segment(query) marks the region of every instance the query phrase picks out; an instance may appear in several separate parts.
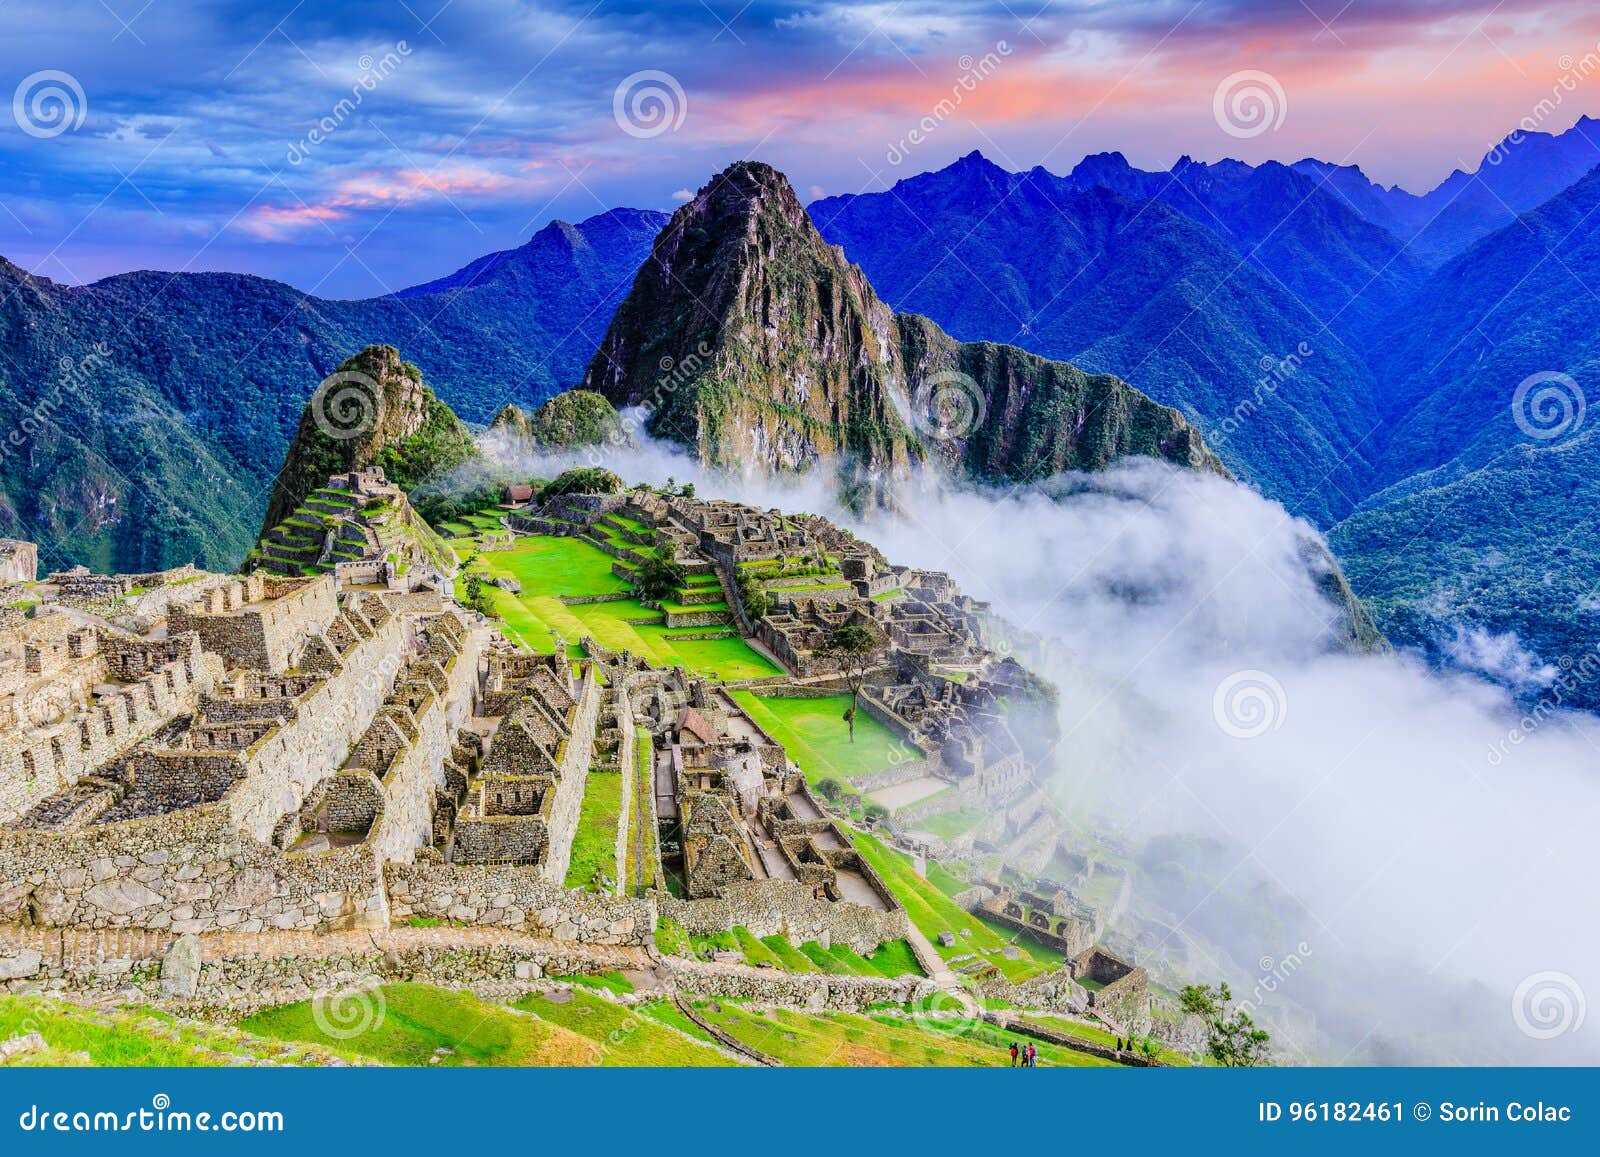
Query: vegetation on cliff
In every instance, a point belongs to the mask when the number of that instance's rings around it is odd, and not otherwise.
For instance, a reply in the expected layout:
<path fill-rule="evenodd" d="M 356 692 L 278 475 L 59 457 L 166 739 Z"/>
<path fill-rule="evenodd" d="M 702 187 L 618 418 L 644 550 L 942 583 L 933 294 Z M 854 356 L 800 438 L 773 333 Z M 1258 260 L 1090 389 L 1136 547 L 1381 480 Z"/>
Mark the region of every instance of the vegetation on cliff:
<path fill-rule="evenodd" d="M 495 416 L 489 426 L 490 431 L 504 431 L 542 447 L 569 447 L 608 444 L 623 441 L 626 436 L 622 421 L 612 404 L 602 395 L 588 390 L 568 390 L 554 396 L 530 413 L 509 402 Z"/>

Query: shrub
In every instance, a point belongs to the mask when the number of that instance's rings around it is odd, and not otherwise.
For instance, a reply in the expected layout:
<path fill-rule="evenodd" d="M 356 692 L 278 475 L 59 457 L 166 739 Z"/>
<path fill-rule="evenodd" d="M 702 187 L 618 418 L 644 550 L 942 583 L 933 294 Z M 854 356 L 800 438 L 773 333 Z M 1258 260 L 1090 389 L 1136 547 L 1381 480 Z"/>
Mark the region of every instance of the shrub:
<path fill-rule="evenodd" d="M 566 471 L 542 488 L 537 498 L 541 504 L 556 496 L 571 493 L 594 493 L 609 494 L 620 493 L 624 487 L 622 479 L 612 472 L 602 467 L 578 467 Z"/>

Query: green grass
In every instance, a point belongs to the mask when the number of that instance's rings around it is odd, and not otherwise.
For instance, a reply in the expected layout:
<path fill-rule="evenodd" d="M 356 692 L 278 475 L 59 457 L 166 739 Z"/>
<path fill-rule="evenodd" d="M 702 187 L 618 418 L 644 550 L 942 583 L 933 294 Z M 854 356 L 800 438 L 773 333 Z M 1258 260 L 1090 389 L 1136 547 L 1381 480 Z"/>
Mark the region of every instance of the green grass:
<path fill-rule="evenodd" d="M 518 536 L 510 550 L 484 552 L 481 557 L 487 564 L 491 575 L 515 577 L 527 592 L 573 597 L 626 593 L 629 585 L 611 572 L 612 557 L 591 544 L 575 538 L 556 536 Z M 478 516 L 469 516 L 470 522 Z"/>
<path fill-rule="evenodd" d="M 37 998 L 0 995 L 0 1041 L 36 1032 L 46 1041 L 46 1050 L 20 1055 L 9 1063 L 22 1066 L 191 1067 L 227 1066 L 238 1061 L 273 1059 L 292 1064 L 320 1064 L 349 1054 L 321 1049 L 297 1050 L 286 1056 L 281 1042 L 238 1029 L 175 1018 L 152 1008 L 94 1009 Z"/>
<path fill-rule="evenodd" d="M 658 833 L 652 817 L 653 770 L 654 754 L 652 736 L 647 728 L 640 726 L 635 731 L 634 765 L 635 769 L 634 800 L 635 813 L 630 819 L 625 862 L 625 882 L 635 890 L 650 887 L 658 876 Z"/>
<path fill-rule="evenodd" d="M 690 1040 L 659 1019 L 643 1017 L 600 996 L 580 990 L 569 990 L 570 998 L 552 1001 L 549 994 L 529 995 L 511 1006 L 593 1041 L 601 1050 L 600 1065 L 609 1067 L 630 1066 L 675 1067 L 731 1066 L 738 1063 L 721 1050 L 698 1042 L 703 1033 Z"/>
<path fill-rule="evenodd" d="M 823 971 L 825 966 L 814 960 L 804 951 L 791 945 L 781 933 L 761 938 L 761 942 L 778 961 L 780 966 L 786 971 L 800 973 Z"/>
<path fill-rule="evenodd" d="M 802 767 L 813 787 L 821 778 L 832 777 L 848 783 L 857 777 L 882 771 L 892 766 L 895 753 L 905 748 L 890 729 L 862 710 L 857 716 L 854 742 L 850 742 L 848 726 L 842 718 L 850 703 L 849 695 L 833 695 L 816 698 L 763 697 L 751 691 L 733 691 L 736 700 L 764 730 L 785 747 L 790 757 Z"/>
<path fill-rule="evenodd" d="M 482 552 L 477 566 L 491 577 L 514 577 L 523 588 L 517 596 L 490 586 L 488 596 L 508 633 L 534 650 L 548 654 L 555 649 L 554 631 L 570 645 L 587 635 L 609 649 L 626 649 L 658 665 L 684 667 L 696 673 L 728 679 L 764 678 L 783 674 L 783 670 L 738 637 L 706 640 L 677 639 L 665 624 L 665 613 L 632 597 L 629 583 L 610 572 L 614 559 L 591 543 L 575 538 L 555 536 L 520 536 L 511 550 Z M 567 604 L 561 599 L 601 596 L 621 596 L 604 602 Z M 684 610 L 726 610 L 726 604 L 711 604 Z M 470 542 L 458 538 L 455 545 L 463 554 L 472 548 Z M 457 581 L 457 598 L 464 598 L 464 583 Z"/>
<path fill-rule="evenodd" d="M 917 820 L 911 826 L 946 841 L 953 840 L 973 830 L 990 817 L 983 812 L 972 808 L 961 808 L 950 811 L 926 816 Z"/>
<path fill-rule="evenodd" d="M 1043 972 L 1060 967 L 1064 960 L 1062 954 L 1030 941 L 998 925 L 992 925 L 965 911 L 932 881 L 916 874 L 909 858 L 862 832 L 849 832 L 859 852 L 878 872 L 907 910 L 907 915 L 943 958 L 977 952 L 1015 983 Z M 948 948 L 937 944 L 938 933 L 946 931 L 956 933 L 956 944 Z M 998 950 L 1011 943 L 1022 953 L 1018 959 L 1009 959 Z"/>
<path fill-rule="evenodd" d="M 622 811 L 623 791 L 622 777 L 618 773 L 592 770 L 586 778 L 580 814 L 572 845 L 565 887 L 581 889 L 590 888 L 597 869 L 611 879 L 616 876 L 616 844 Z"/>
<path fill-rule="evenodd" d="M 553 980 L 605 990 L 621 995 L 631 994 L 635 989 L 635 985 L 621 972 L 612 971 L 603 973 L 587 974 L 577 974 L 551 977 Z"/>
<path fill-rule="evenodd" d="M 491 1065 L 586 1066 L 600 1063 L 603 1051 L 596 1043 L 561 1026 L 518 1014 L 465 993 L 412 983 L 392 983 L 376 990 L 376 996 L 352 996 L 346 1004 L 365 1015 L 349 1023 L 333 1017 L 343 1006 L 329 1004 L 320 1017 L 310 1001 L 264 1011 L 242 1022 L 245 1029 L 265 1036 L 330 1046 L 392 1064 L 462 1066 Z M 350 1037 L 342 1034 L 361 1023 L 370 1026 Z M 342 1035 L 330 1036 L 329 1027 Z"/>
<path fill-rule="evenodd" d="M 672 1000 L 663 999 L 648 1002 L 634 1006 L 635 1013 L 641 1016 L 669 1026 L 706 1044 L 716 1045 L 714 1038 L 696 1023 L 685 1016 Z"/>
<path fill-rule="evenodd" d="M 726 1001 L 697 1003 L 699 1014 L 743 1042 L 790 1065 L 813 1067 L 857 1066 L 872 1067 L 907 1066 L 959 1067 L 1009 1066 L 1009 1043 L 1027 1044 L 1027 1038 L 986 1025 L 962 1021 L 947 1024 L 927 1018 L 919 1019 L 885 1013 L 869 1016 L 840 1013 L 803 1013 L 779 1008 L 770 1012 L 755 1011 L 751 1006 Z M 1113 1063 L 1059 1047 L 1040 1044 L 1039 1063 L 1048 1066 L 1099 1067 Z"/>

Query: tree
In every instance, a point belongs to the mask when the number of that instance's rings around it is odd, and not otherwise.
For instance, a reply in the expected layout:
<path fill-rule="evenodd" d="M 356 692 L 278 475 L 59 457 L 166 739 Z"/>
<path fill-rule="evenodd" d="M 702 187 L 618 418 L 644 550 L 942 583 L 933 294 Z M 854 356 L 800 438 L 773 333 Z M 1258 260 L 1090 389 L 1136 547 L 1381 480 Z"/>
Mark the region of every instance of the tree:
<path fill-rule="evenodd" d="M 744 609 L 746 616 L 753 622 L 762 618 L 772 609 L 772 598 L 748 572 L 740 570 L 737 576 L 736 584 L 740 602 Z"/>
<path fill-rule="evenodd" d="M 1218 1064 L 1230 1067 L 1253 1067 L 1270 1063 L 1269 1033 L 1255 1025 L 1251 1017 L 1242 1010 L 1229 1011 L 1233 996 L 1225 980 L 1214 989 L 1209 985 L 1188 985 L 1180 993 L 1180 1004 L 1184 1011 L 1200 1016 L 1206 1025 L 1208 1053 Z"/>
<path fill-rule="evenodd" d="M 487 617 L 494 617 L 493 606 L 485 591 L 486 575 L 481 571 L 471 569 L 479 558 L 479 552 L 474 551 L 467 555 L 462 564 L 465 573 L 464 584 L 467 606 Z"/>
<path fill-rule="evenodd" d="M 686 577 L 686 568 L 669 558 L 656 554 L 644 559 L 636 568 L 634 574 L 634 584 L 641 597 L 653 601 L 659 601 L 673 593 L 684 584 Z"/>
<path fill-rule="evenodd" d="M 853 744 L 855 719 L 859 704 L 859 698 L 866 674 L 879 660 L 884 648 L 882 637 L 860 624 L 850 624 L 835 629 L 827 637 L 818 651 L 819 655 L 832 662 L 846 680 L 851 696 L 851 705 L 844 716 L 849 728 L 849 739 Z"/>

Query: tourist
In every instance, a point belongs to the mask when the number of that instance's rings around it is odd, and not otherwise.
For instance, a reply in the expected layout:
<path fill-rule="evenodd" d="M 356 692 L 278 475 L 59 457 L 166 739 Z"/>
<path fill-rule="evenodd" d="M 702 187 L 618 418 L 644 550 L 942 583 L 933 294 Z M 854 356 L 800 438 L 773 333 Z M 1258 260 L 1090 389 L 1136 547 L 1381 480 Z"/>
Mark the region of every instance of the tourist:
<path fill-rule="evenodd" d="M 1011 1061 L 1011 1067 L 1018 1067 L 1019 1048 L 1016 1042 L 1012 1042 L 1009 1049 Z"/>
<path fill-rule="evenodd" d="M 1027 1046 L 1027 1067 L 1036 1067 L 1037 1049 L 1031 1041 Z"/>

